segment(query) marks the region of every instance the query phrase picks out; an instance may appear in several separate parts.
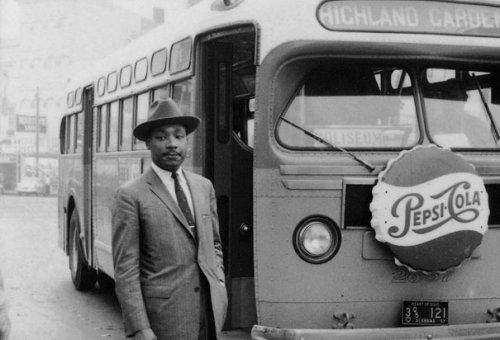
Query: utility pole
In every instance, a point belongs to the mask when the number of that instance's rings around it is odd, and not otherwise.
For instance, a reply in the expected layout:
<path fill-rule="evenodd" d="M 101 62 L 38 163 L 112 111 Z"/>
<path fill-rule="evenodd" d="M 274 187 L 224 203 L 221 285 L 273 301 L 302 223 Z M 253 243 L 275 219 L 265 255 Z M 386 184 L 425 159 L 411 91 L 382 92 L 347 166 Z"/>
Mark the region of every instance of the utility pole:
<path fill-rule="evenodd" d="M 35 177 L 37 177 L 38 179 L 39 173 L 39 87 L 37 87 L 36 90 L 36 140 L 36 154 L 35 173 Z"/>

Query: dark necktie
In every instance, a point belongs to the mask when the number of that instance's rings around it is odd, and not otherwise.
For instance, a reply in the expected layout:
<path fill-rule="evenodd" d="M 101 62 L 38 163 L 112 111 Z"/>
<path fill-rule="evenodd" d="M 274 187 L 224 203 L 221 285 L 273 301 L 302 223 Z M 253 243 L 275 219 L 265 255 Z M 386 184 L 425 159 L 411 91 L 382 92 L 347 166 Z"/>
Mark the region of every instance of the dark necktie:
<path fill-rule="evenodd" d="M 195 222 L 190 208 L 185 194 L 181 186 L 178 177 L 178 175 L 175 171 L 171 173 L 174 180 L 175 191 L 179 207 L 183 213 L 188 223 L 190 230 L 192 234 L 196 240 L 196 235 Z"/>

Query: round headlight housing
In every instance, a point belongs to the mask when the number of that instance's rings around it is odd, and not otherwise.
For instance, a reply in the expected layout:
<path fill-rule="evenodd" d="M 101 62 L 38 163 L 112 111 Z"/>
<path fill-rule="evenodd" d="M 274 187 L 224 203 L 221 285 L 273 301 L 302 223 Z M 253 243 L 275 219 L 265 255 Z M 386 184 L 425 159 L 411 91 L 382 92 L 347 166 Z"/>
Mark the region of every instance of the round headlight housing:
<path fill-rule="evenodd" d="M 314 216 L 306 219 L 301 222 L 294 231 L 293 242 L 295 250 L 300 257 L 307 262 L 314 264 L 321 264 L 333 258 L 340 248 L 341 238 L 340 230 L 334 222 L 328 218 L 323 216 Z"/>

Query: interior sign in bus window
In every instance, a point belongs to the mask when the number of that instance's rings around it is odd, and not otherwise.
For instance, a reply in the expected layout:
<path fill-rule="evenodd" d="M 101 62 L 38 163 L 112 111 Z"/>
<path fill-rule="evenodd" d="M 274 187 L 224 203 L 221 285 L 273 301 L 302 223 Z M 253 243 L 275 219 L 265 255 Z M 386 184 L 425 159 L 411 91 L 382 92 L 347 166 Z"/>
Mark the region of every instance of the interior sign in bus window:
<path fill-rule="evenodd" d="M 500 36 L 500 8 L 484 5 L 450 3 L 437 1 L 402 1 L 398 2 L 392 1 L 363 1 L 328 1 L 321 4 L 317 11 L 317 17 L 322 26 L 329 30 L 381 31 L 406 33 L 411 32 L 449 34 L 480 36 Z"/>

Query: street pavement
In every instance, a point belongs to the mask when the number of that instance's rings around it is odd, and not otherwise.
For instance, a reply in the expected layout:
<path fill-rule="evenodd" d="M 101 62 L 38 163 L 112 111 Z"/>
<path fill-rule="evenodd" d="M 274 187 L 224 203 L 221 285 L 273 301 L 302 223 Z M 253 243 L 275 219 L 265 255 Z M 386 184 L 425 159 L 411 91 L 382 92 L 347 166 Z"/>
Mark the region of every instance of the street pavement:
<path fill-rule="evenodd" d="M 57 197 L 13 196 L 5 195 L 0 197 L 0 269 L 4 277 L 7 297 L 9 301 L 9 313 L 12 324 L 11 340 L 49 339 L 59 340 L 66 339 L 82 340 L 93 339 L 124 339 L 119 307 L 114 294 L 95 292 L 82 293 L 75 290 L 71 281 L 67 258 L 62 250 L 57 247 Z"/>
<path fill-rule="evenodd" d="M 57 227 L 57 198 L 52 196 L 48 197 L 0 195 L 0 269 L 4 278 L 7 298 L 9 302 L 9 314 L 12 324 L 10 340 L 88 340 L 99 339 L 120 340 L 124 339 L 120 308 L 114 293 L 95 290 L 84 293 L 75 290 L 71 281 L 67 257 L 57 245 L 58 234 Z M 238 331 L 225 332 L 224 339 L 245 340 L 250 338 L 247 333 Z"/>

